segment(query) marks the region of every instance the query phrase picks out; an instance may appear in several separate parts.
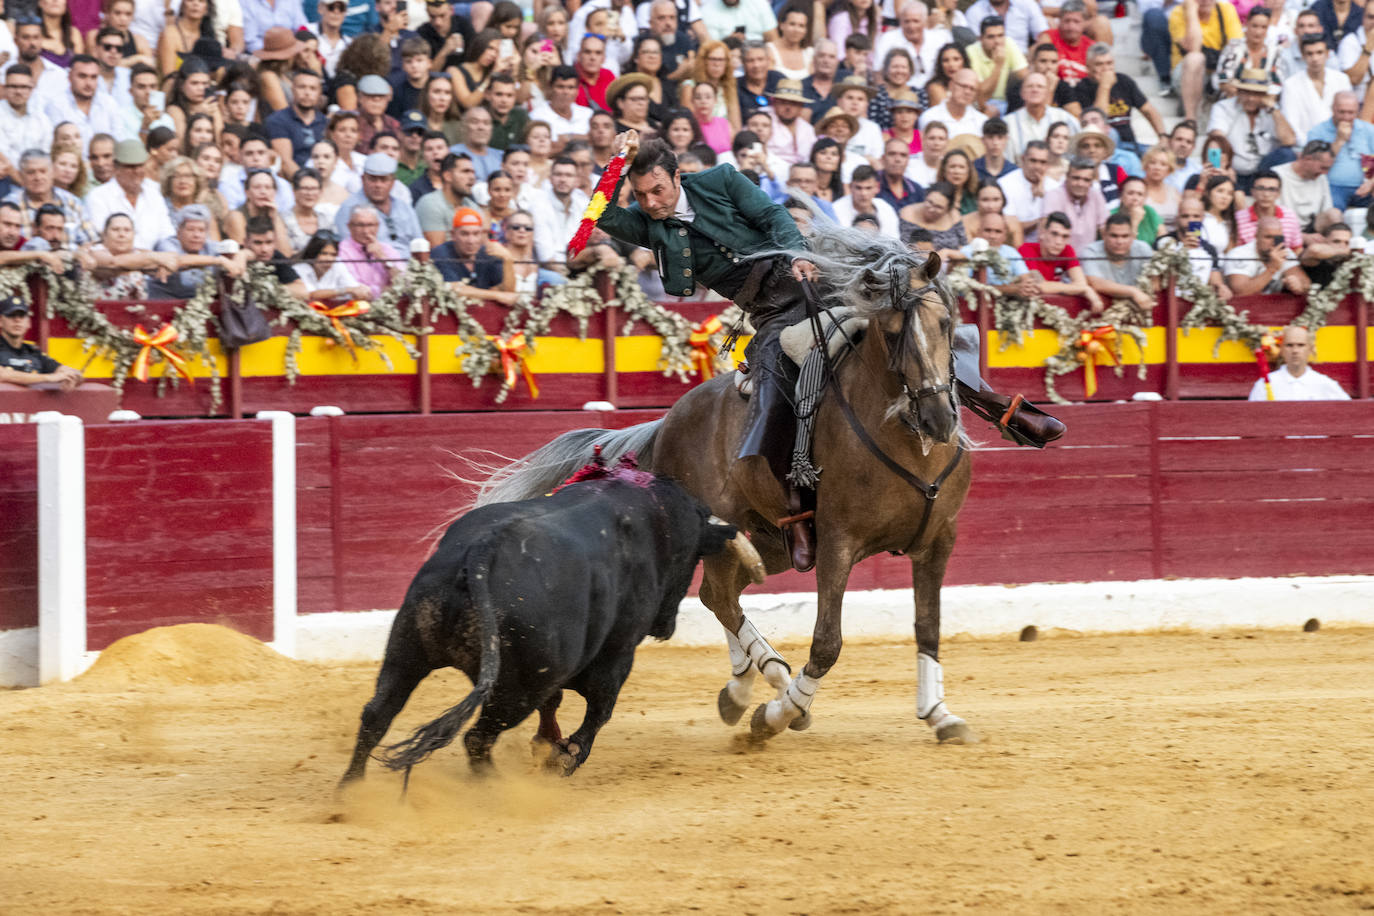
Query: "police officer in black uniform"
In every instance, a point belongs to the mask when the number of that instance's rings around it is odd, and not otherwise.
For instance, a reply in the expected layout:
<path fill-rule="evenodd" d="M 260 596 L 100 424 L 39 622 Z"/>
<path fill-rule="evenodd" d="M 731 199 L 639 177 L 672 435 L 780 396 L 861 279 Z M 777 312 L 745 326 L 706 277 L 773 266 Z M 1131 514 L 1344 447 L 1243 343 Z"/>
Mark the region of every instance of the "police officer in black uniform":
<path fill-rule="evenodd" d="M 42 384 L 56 384 L 62 391 L 71 391 L 84 380 L 80 371 L 62 365 L 40 351 L 35 345 L 25 342 L 24 338 L 31 326 L 30 312 L 26 304 L 17 297 L 0 298 L 0 381 L 23 386 L 32 386 Z"/>

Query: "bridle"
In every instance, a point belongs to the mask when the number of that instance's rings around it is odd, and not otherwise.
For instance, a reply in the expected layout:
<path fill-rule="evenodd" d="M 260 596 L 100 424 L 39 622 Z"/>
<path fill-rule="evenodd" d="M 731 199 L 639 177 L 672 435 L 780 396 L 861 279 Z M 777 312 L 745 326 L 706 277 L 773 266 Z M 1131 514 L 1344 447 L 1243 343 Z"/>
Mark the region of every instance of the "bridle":
<path fill-rule="evenodd" d="M 917 290 L 913 296 L 905 297 L 900 294 L 899 278 L 895 266 L 891 270 L 891 286 L 892 308 L 903 315 L 901 330 L 896 335 L 883 332 L 882 341 L 889 370 L 901 379 L 902 393 L 909 407 L 908 413 L 915 413 L 915 425 L 903 415 L 903 422 L 915 431 L 920 428 L 921 406 L 926 400 L 945 397 L 949 411 L 957 416 L 957 404 L 954 393 L 954 352 L 952 334 L 949 343 L 949 358 L 947 382 L 912 390 L 902 369 L 905 357 L 911 355 L 925 378 L 928 374 L 924 351 L 914 345 L 913 323 L 916 319 L 916 312 L 928 293 L 932 293 L 944 301 L 935 283 L 931 282 Z M 891 342 L 895 335 L 896 344 Z"/>
<path fill-rule="evenodd" d="M 825 367 L 825 383 L 829 385 L 850 428 L 870 453 L 890 471 L 922 495 L 924 500 L 921 520 L 910 544 L 917 545 L 928 526 L 934 504 L 944 482 L 962 460 L 966 451 L 962 444 L 956 447 L 954 455 L 932 482 L 928 483 L 907 469 L 884 451 L 863 426 L 841 388 L 834 359 L 830 355 L 820 317 L 822 309 L 817 292 L 810 282 L 803 280 L 802 284 L 807 314 Z M 889 371 L 897 373 L 902 381 L 903 391 L 916 412 L 918 425 L 920 404 L 927 399 L 947 394 L 951 410 L 957 410 L 953 389 L 954 369 L 953 348 L 951 347 L 949 382 L 912 391 L 901 370 L 901 348 L 909 347 L 914 336 L 909 326 L 916 308 L 927 292 L 940 293 L 932 282 L 917 291 L 912 304 L 903 304 L 894 272 L 892 293 L 895 309 L 904 313 L 901 337 L 896 348 L 889 347 L 884 339 L 882 345 L 886 353 Z M 916 355 L 924 375 L 923 355 L 918 351 Z M 855 342 L 846 335 L 847 344 L 852 348 Z"/>

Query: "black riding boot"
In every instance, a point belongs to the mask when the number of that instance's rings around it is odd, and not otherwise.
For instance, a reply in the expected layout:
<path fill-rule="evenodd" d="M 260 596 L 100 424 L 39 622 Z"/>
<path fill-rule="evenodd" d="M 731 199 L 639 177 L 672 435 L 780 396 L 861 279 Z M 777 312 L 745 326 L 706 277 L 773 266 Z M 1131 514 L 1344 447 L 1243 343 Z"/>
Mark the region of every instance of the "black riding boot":
<path fill-rule="evenodd" d="M 1002 432 L 1004 437 L 1021 445 L 1042 448 L 1049 442 L 1060 438 L 1066 430 L 1065 424 L 1024 400 L 1022 395 L 1009 396 L 1000 394 L 987 388 L 976 391 L 961 381 L 958 385 L 960 401 L 974 413 L 995 424 Z"/>

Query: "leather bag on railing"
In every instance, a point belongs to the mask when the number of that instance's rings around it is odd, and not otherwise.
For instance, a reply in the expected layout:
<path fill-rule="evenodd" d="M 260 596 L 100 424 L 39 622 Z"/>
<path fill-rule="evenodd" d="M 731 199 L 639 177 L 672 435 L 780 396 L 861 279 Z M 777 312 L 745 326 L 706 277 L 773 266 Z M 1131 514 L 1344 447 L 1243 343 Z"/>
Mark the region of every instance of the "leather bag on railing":
<path fill-rule="evenodd" d="M 251 287 L 246 292 L 243 303 L 239 304 L 231 303 L 228 299 L 226 285 L 222 278 L 220 282 L 221 298 L 221 308 L 219 318 L 220 331 L 219 338 L 221 346 L 226 350 L 232 350 L 271 338 L 271 332 L 265 313 L 252 300 Z"/>

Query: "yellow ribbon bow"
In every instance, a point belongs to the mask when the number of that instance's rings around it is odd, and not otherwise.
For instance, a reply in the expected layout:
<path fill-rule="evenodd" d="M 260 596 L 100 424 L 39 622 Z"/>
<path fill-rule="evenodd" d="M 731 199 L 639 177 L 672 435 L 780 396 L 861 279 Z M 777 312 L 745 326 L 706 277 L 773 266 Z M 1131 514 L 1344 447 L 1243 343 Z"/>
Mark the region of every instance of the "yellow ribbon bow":
<path fill-rule="evenodd" d="M 692 363 L 703 380 L 712 379 L 715 373 L 714 366 L 718 351 L 710 339 L 724 327 L 718 315 L 714 315 L 694 326 L 688 340 L 692 350 Z"/>
<path fill-rule="evenodd" d="M 340 306 L 330 307 L 319 301 L 310 301 L 309 307 L 329 319 L 334 328 L 342 338 L 350 351 L 356 357 L 356 350 L 352 336 L 340 320 L 345 317 L 353 317 L 364 314 L 370 310 L 370 304 L 366 301 L 352 300 Z"/>
<path fill-rule="evenodd" d="M 504 382 L 507 389 L 513 389 L 517 380 L 517 372 L 522 374 L 533 398 L 539 398 L 539 389 L 534 376 L 528 365 L 526 352 L 530 347 L 525 335 L 522 331 L 507 339 L 496 339 L 495 344 L 500 353 Z"/>
<path fill-rule="evenodd" d="M 169 345 L 178 339 L 180 333 L 170 324 L 165 324 L 154 334 L 150 335 L 141 325 L 137 325 L 133 332 L 133 338 L 142 348 L 134 362 L 131 374 L 141 382 L 146 382 L 149 378 L 149 363 L 154 350 L 184 378 L 194 386 L 194 380 L 185 359 L 170 349 Z"/>
<path fill-rule="evenodd" d="M 1079 351 L 1077 357 L 1084 367 L 1084 385 L 1086 397 L 1091 398 L 1097 393 L 1097 382 L 1095 368 L 1097 357 L 1106 354 L 1110 365 L 1114 366 L 1120 364 L 1118 335 L 1114 327 L 1109 324 L 1089 330 L 1084 330 L 1079 333 L 1077 344 Z"/>

